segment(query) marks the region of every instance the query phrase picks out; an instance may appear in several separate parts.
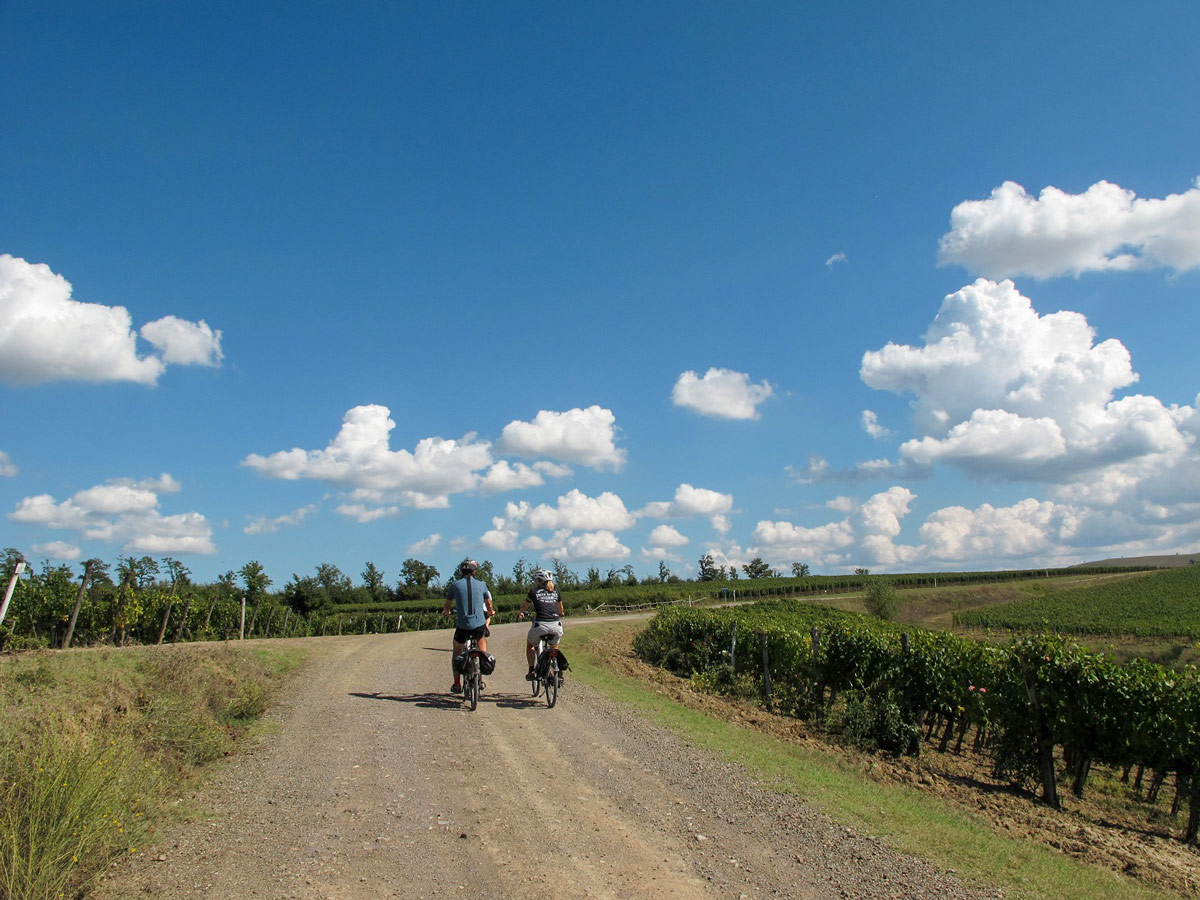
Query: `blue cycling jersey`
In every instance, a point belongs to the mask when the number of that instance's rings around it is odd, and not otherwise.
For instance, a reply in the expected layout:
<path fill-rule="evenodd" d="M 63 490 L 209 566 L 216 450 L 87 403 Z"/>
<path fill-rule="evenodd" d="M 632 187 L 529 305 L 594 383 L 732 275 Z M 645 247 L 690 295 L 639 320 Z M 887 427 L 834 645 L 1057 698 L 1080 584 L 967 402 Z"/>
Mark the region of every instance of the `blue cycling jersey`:
<path fill-rule="evenodd" d="M 486 604 L 491 598 L 490 591 L 484 582 L 468 576 L 457 580 L 447 586 L 446 597 L 454 603 L 456 612 L 456 624 L 459 629 L 476 629 L 485 625 L 487 616 Z"/>

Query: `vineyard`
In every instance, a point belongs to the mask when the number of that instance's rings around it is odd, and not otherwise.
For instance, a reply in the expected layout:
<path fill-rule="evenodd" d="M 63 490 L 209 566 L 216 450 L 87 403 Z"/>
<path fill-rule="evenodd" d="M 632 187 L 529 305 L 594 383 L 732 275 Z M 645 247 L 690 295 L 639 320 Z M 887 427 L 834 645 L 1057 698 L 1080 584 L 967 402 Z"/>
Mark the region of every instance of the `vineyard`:
<path fill-rule="evenodd" d="M 1193 565 L 1155 572 L 1084 588 L 1055 590 L 1042 584 L 1026 585 L 1023 590 L 1039 595 L 1008 603 L 957 613 L 953 619 L 958 626 L 1016 630 L 1049 630 L 1067 634 L 1128 635 L 1140 637 L 1178 637 L 1200 638 L 1200 566 Z"/>
<path fill-rule="evenodd" d="M 990 760 L 994 776 L 1020 788 L 1039 786 L 1041 802 L 1059 807 L 1060 780 L 1082 798 L 1094 765 L 1111 767 L 1140 792 L 1149 773 L 1148 795 L 1156 798 L 1167 777 L 1175 776 L 1174 812 L 1186 802 L 1189 811 L 1182 838 L 1195 843 L 1200 826 L 1200 681 L 1194 669 L 1180 675 L 1139 659 L 1123 665 L 1053 635 L 1025 636 L 1003 646 L 992 646 L 945 633 L 901 627 L 822 607 L 768 600 L 750 607 L 708 610 L 674 608 L 660 612 L 635 641 L 635 650 L 645 661 L 690 678 L 701 689 L 761 697 L 770 709 L 832 729 L 862 746 L 898 754 L 918 754 L 930 741 L 937 751 L 979 752 Z"/>

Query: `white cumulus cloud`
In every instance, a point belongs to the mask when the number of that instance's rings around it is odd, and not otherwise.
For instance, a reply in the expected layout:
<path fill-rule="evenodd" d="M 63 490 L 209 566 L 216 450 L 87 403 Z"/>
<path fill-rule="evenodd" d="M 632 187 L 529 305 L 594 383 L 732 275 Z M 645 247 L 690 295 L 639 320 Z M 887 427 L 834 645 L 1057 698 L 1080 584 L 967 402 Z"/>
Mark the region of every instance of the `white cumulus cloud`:
<path fill-rule="evenodd" d="M 505 426 L 496 445 L 497 453 L 531 457 L 544 456 L 561 462 L 582 465 L 597 469 L 619 470 L 625 464 L 626 452 L 616 446 L 615 416 L 610 410 L 594 405 L 585 409 L 577 408 L 561 412 L 542 410 L 529 422 L 515 420 Z"/>
<path fill-rule="evenodd" d="M 1020 185 L 1008 180 L 993 190 L 989 199 L 962 202 L 952 210 L 950 231 L 941 238 L 939 262 L 961 264 L 971 272 L 993 278 L 1027 275 L 1041 279 L 1090 271 L 1126 270 L 1164 267 L 1180 272 L 1200 267 L 1200 178 L 1194 188 L 1159 199 L 1139 199 L 1133 192 L 1102 180 L 1078 195 L 1047 186 L 1035 199 Z"/>
<path fill-rule="evenodd" d="M 601 530 L 579 534 L 558 533 L 550 540 L 531 538 L 524 543 L 525 547 L 561 561 L 614 561 L 628 558 L 632 552 L 611 531 Z"/>
<path fill-rule="evenodd" d="M 164 362 L 169 364 L 218 366 L 223 358 L 221 347 L 221 332 L 213 330 L 204 320 L 194 323 L 170 315 L 141 326 L 140 335 L 160 351 Z"/>
<path fill-rule="evenodd" d="M 318 508 L 315 504 L 309 504 L 290 513 L 273 518 L 265 517 L 253 517 L 249 523 L 243 528 L 243 533 L 249 535 L 273 533 L 279 530 L 279 528 L 296 526 L 302 522 Z"/>
<path fill-rule="evenodd" d="M 863 429 L 870 437 L 881 440 L 891 436 L 891 430 L 879 423 L 877 414 L 873 411 L 868 409 L 861 412 L 860 422 Z"/>
<path fill-rule="evenodd" d="M 1153 540 L 1149 550 L 1167 540 L 1163 522 L 1185 520 L 1200 501 L 1200 414 L 1195 406 L 1166 405 L 1153 396 L 1116 394 L 1137 381 L 1128 350 L 1115 338 L 1099 342 L 1084 316 L 1067 310 L 1040 316 L 1009 280 L 998 283 L 981 279 L 946 298 L 921 347 L 892 344 L 864 355 L 860 375 L 871 387 L 912 394 L 913 422 L 917 435 L 900 445 L 902 464 L 921 470 L 948 463 L 980 480 L 1040 481 L 1048 486 L 1055 513 L 1089 523 L 1090 533 L 1099 534 L 1101 522 L 1119 536 L 1107 542 L 1096 536 L 1071 547 L 1104 549 L 1126 540 Z M 982 539 L 965 537 L 957 543 L 944 535 L 967 514 L 961 511 L 930 518 L 929 533 L 939 538 L 928 552 L 959 560 L 987 545 Z M 973 536 L 981 533 L 978 522 L 999 522 L 1015 534 L 1023 533 L 1014 523 L 1028 520 L 1030 506 L 997 513 L 986 508 L 971 512 Z"/>
<path fill-rule="evenodd" d="M 0 451 L 0 477 L 15 477 L 18 473 L 18 467 L 12 461 L 9 455 L 5 451 Z"/>
<path fill-rule="evenodd" d="M 726 533 L 730 527 L 727 515 L 733 510 L 733 498 L 731 494 L 725 494 L 705 488 L 698 488 L 683 482 L 677 487 L 674 497 L 671 501 L 653 501 L 635 513 L 639 517 L 664 518 L 680 519 L 698 517 L 707 517 L 716 531 Z"/>
<path fill-rule="evenodd" d="M 447 508 L 450 495 L 475 489 L 481 482 L 480 472 L 493 464 L 490 445 L 469 434 L 458 440 L 433 437 L 420 440 L 413 451 L 389 449 L 389 435 L 395 425 L 386 406 L 363 404 L 345 413 L 340 431 L 325 448 L 317 450 L 292 449 L 263 456 L 252 453 L 241 462 L 266 477 L 291 480 L 316 479 L 352 489 L 374 492 L 342 506 L 338 510 L 361 520 L 372 517 L 370 500 L 381 507 L 399 505 L 418 508 Z"/>
<path fill-rule="evenodd" d="M 179 483 L 169 475 L 144 480 L 116 479 L 79 492 L 60 503 L 49 493 L 23 498 L 7 517 L 16 523 L 77 532 L 82 539 L 118 544 L 123 552 L 151 554 L 178 553 L 210 554 L 216 552 L 211 527 L 203 515 L 193 512 L 171 515 L 161 514 L 159 494 L 179 491 Z"/>
<path fill-rule="evenodd" d="M 856 536 L 850 521 L 846 519 L 813 527 L 806 527 L 783 521 L 760 521 L 753 530 L 752 539 L 766 559 L 782 564 L 786 561 L 803 561 L 815 566 L 840 565 L 846 562 L 845 551 L 855 544 Z"/>
<path fill-rule="evenodd" d="M 499 460 L 488 469 L 479 484 L 480 491 L 486 494 L 503 492 L 539 486 L 545 484 L 545 477 L 564 477 L 572 472 L 569 468 L 547 461 L 537 461 L 532 466 L 521 463 L 511 463 L 507 460 Z"/>
<path fill-rule="evenodd" d="M 1081 314 L 1061 311 L 1042 317 L 1009 281 L 997 283 L 981 279 L 946 298 L 921 347 L 892 344 L 864 355 L 860 375 L 869 386 L 913 395 L 914 425 L 921 435 L 901 445 L 902 457 L 919 466 L 945 460 L 979 477 L 1026 478 L 1062 483 L 1096 467 L 1113 465 L 1152 455 L 1178 459 L 1191 441 L 1179 429 L 1180 411 L 1169 409 L 1155 398 L 1138 395 L 1114 399 L 1115 392 L 1137 381 L 1127 349 L 1115 338 L 1095 343 L 1095 333 Z"/>
<path fill-rule="evenodd" d="M 35 555 L 42 557 L 70 562 L 79 559 L 82 555 L 82 549 L 72 543 L 61 541 L 51 541 L 46 543 L 36 544 L 33 548 Z"/>
<path fill-rule="evenodd" d="M 149 385 L 155 384 L 168 363 L 219 365 L 221 332 L 211 330 L 205 322 L 192 323 L 169 316 L 143 326 L 143 337 L 161 351 L 161 355 L 140 355 L 131 317 L 127 308 L 73 300 L 71 284 L 44 264 L 32 264 L 8 254 L 0 254 L 0 379 L 12 385 L 35 384 L 53 381 L 130 381 Z"/>
<path fill-rule="evenodd" d="M 406 547 L 406 553 L 411 556 L 416 557 L 432 553 L 439 547 L 442 541 L 442 534 L 434 533 L 423 539 L 410 544 Z"/>
<path fill-rule="evenodd" d="M 556 530 L 563 529 L 592 531 L 596 530 L 619 531 L 632 527 L 636 520 L 619 496 L 611 492 L 604 492 L 593 498 L 574 488 L 566 494 L 559 497 L 556 506 L 542 504 L 528 509 L 523 518 L 527 527 L 533 530 Z"/>
<path fill-rule="evenodd" d="M 675 404 L 707 416 L 729 419 L 755 419 L 759 417 L 758 406 L 774 394 L 774 388 L 765 380 L 760 384 L 751 383 L 747 374 L 723 368 L 712 367 L 702 377 L 693 371 L 686 371 L 680 375 L 672 391 L 672 399 Z"/>
<path fill-rule="evenodd" d="M 648 540 L 652 546 L 665 548 L 676 548 L 689 544 L 689 539 L 672 526 L 664 524 L 656 527 L 649 533 Z"/>
<path fill-rule="evenodd" d="M 1047 501 L 1030 498 L 1010 506 L 998 508 L 986 503 L 973 510 L 958 506 L 947 507 L 932 514 L 921 527 L 919 532 L 927 556 L 944 561 L 1020 559 L 1043 556 L 1067 542 L 1075 526 L 1076 512 L 1069 508 Z"/>

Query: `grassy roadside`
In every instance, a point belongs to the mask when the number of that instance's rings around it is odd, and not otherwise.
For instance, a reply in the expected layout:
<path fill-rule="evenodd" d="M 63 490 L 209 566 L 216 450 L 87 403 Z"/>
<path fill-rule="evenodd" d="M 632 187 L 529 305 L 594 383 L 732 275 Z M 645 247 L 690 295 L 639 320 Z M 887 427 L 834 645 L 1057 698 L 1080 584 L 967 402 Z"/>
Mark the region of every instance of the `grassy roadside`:
<path fill-rule="evenodd" d="M 1010 897 L 1052 900 L 1069 897 L 1081 900 L 1147 900 L 1180 896 L 1149 887 L 1108 870 L 1080 863 L 1044 846 L 1004 835 L 989 821 L 912 787 L 873 781 L 842 758 L 732 724 L 670 700 L 651 683 L 618 674 L 603 665 L 595 652 L 604 635 L 615 630 L 629 633 L 640 627 L 638 623 L 586 625 L 578 621 L 571 631 L 571 662 L 577 677 L 658 724 L 669 728 L 699 747 L 721 754 L 770 786 L 820 808 L 838 822 L 878 838 L 899 851 L 919 856 L 972 882 L 1000 887 Z"/>
<path fill-rule="evenodd" d="M 0 657 L 0 896 L 14 900 L 37 900 L 84 895 L 90 882 L 117 856 L 140 851 L 156 824 L 166 819 L 169 802 L 211 762 L 227 754 L 252 729 L 286 675 L 300 665 L 304 651 L 294 644 L 256 644 L 247 645 L 195 644 L 154 647 L 33 652 Z"/>

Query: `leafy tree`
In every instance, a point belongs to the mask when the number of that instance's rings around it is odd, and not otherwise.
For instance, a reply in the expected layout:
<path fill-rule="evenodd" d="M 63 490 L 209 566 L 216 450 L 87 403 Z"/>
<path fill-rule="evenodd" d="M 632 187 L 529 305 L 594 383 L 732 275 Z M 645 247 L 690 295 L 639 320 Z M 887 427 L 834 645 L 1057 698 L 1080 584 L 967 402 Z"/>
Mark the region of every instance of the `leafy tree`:
<path fill-rule="evenodd" d="M 635 586 L 639 583 L 631 564 L 627 564 L 619 570 L 624 574 L 625 578 L 624 584 L 630 586 Z"/>
<path fill-rule="evenodd" d="M 530 566 L 522 556 L 512 568 L 514 582 L 518 585 L 518 588 L 523 588 L 531 579 L 531 573 L 536 570 L 537 566 Z"/>
<path fill-rule="evenodd" d="M 386 599 L 387 592 L 387 586 L 384 579 L 384 573 L 376 567 L 373 562 L 368 561 L 362 573 L 363 584 L 369 594 L 373 602 L 380 602 Z M 292 581 L 296 579 L 295 574 Z"/>
<path fill-rule="evenodd" d="M 262 565 L 257 561 L 251 561 L 242 567 L 240 571 L 245 589 L 245 595 L 248 602 L 252 603 L 252 611 L 248 628 L 248 633 L 253 634 L 258 612 L 263 598 L 272 581 L 267 575 Z"/>
<path fill-rule="evenodd" d="M 658 568 L 658 583 L 667 583 L 670 578 L 671 573 L 664 560 L 660 560 Z"/>
<path fill-rule="evenodd" d="M 475 575 L 480 580 L 487 584 L 497 595 L 500 591 L 497 582 L 492 561 L 485 560 L 480 563 Z"/>
<path fill-rule="evenodd" d="M 699 561 L 699 581 L 706 581 L 723 580 L 723 567 L 718 567 L 715 562 L 711 554 L 705 554 Z"/>
<path fill-rule="evenodd" d="M 284 587 L 282 593 L 283 600 L 293 611 L 302 616 L 306 616 L 321 610 L 330 605 L 330 598 L 327 590 L 317 577 L 303 577 L 293 574 L 292 578 Z"/>
<path fill-rule="evenodd" d="M 414 558 L 408 558 L 403 563 L 401 573 L 405 585 L 411 588 L 416 587 L 424 591 L 430 589 L 430 584 L 438 578 L 440 574 L 437 569 Z"/>
<path fill-rule="evenodd" d="M 248 600 L 257 602 L 273 582 L 267 575 L 263 566 L 257 561 L 251 561 L 244 565 L 239 571 Z"/>
<path fill-rule="evenodd" d="M 798 562 L 792 562 L 791 567 L 793 577 L 807 577 L 810 573 L 810 569 L 808 563 Z"/>
<path fill-rule="evenodd" d="M 354 601 L 352 580 L 347 576 L 335 565 L 327 563 L 321 563 L 317 568 L 316 578 L 326 592 L 331 602 L 337 605 Z"/>
<path fill-rule="evenodd" d="M 753 579 L 769 577 L 772 573 L 770 566 L 759 557 L 755 557 L 748 563 L 743 565 L 742 568 L 748 578 Z"/>
<path fill-rule="evenodd" d="M 858 567 L 854 569 L 854 574 L 857 576 L 866 576 L 870 574 L 869 568 Z"/>
<path fill-rule="evenodd" d="M 589 588 L 597 588 L 601 586 L 602 581 L 600 572 L 597 567 L 592 566 L 587 569 L 586 576 L 586 582 Z"/>
<path fill-rule="evenodd" d="M 552 559 L 552 567 L 556 588 L 561 589 L 559 590 L 577 586 L 579 582 L 577 575 L 568 568 L 563 562 L 556 558 Z"/>

